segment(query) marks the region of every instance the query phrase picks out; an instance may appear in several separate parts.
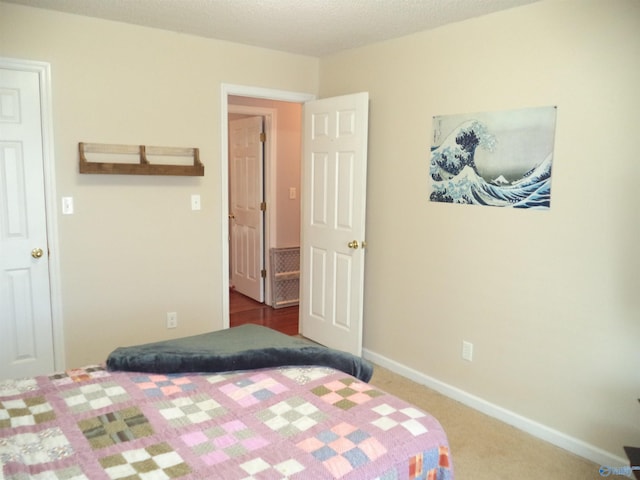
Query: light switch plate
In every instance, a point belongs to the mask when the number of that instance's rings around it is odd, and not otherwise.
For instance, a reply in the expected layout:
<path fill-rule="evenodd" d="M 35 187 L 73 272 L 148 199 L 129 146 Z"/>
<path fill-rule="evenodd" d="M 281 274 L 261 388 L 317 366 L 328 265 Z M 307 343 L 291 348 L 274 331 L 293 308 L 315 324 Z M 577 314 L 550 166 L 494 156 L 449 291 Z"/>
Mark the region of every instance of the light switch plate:
<path fill-rule="evenodd" d="M 201 202 L 200 195 L 196 194 L 192 194 L 194 195 L 191 195 L 191 209 L 194 210 L 201 210 Z"/>
<path fill-rule="evenodd" d="M 74 213 L 74 210 L 73 197 L 62 197 L 62 213 L 65 215 L 70 215 Z"/>

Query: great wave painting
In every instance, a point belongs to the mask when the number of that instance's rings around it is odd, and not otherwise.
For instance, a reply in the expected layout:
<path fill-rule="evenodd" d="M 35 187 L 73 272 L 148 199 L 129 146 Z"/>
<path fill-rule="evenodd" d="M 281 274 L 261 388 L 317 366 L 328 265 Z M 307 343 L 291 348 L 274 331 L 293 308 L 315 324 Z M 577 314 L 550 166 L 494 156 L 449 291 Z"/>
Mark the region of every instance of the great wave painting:
<path fill-rule="evenodd" d="M 556 117 L 556 106 L 497 112 L 439 116 L 433 117 L 433 131 L 430 164 L 430 200 L 436 202 L 520 208 L 549 209 L 551 202 L 551 177 Z"/>

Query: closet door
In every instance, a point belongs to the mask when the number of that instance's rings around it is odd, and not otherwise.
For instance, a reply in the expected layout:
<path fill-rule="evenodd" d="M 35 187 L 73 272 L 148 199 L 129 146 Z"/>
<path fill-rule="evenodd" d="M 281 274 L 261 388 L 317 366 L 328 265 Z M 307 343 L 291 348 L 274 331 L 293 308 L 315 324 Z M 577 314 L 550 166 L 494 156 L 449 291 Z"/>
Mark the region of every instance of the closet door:
<path fill-rule="evenodd" d="M 54 357 L 49 272 L 49 259 L 46 221 L 40 85 L 40 74 L 36 71 L 26 71 L 9 68 L 0 68 L 0 199 L 0 299 L 0 378 L 15 378 L 31 376 L 54 371 Z"/>

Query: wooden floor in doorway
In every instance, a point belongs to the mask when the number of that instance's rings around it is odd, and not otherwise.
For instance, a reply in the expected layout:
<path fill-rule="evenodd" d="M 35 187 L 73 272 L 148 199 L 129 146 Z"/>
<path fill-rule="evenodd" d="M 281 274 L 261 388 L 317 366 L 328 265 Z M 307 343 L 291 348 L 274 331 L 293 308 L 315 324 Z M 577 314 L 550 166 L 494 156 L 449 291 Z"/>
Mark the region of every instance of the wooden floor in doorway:
<path fill-rule="evenodd" d="M 258 302 L 233 290 L 230 290 L 230 327 L 246 324 L 256 324 L 271 328 L 287 335 L 297 335 L 299 331 L 298 323 L 299 315 L 299 310 L 298 306 L 292 306 L 275 309 L 270 306 Z"/>

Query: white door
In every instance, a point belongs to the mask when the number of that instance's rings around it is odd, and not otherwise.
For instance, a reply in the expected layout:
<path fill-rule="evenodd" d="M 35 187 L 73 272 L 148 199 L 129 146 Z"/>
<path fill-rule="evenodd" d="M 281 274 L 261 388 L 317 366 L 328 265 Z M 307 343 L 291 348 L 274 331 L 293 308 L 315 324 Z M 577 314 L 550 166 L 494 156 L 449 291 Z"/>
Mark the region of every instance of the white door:
<path fill-rule="evenodd" d="M 0 378 L 16 378 L 52 372 L 54 368 L 54 359 L 45 204 L 43 158 L 43 142 L 41 122 L 39 74 L 35 72 L 0 68 L 0 326 Z"/>
<path fill-rule="evenodd" d="M 362 351 L 364 255 L 368 121 L 368 92 L 307 102 L 304 107 L 304 143 L 302 191 L 303 196 L 301 238 L 301 283 L 300 328 L 302 335 L 326 346 L 359 355 Z"/>
<path fill-rule="evenodd" d="M 261 116 L 229 121 L 230 166 L 229 214 L 230 226 L 230 261 L 231 283 L 237 291 L 260 302 L 264 302 L 264 282 L 261 275 L 264 262 L 263 228 L 264 222 L 264 213 L 261 207 L 263 200 L 263 152 L 262 143 L 263 122 Z"/>

